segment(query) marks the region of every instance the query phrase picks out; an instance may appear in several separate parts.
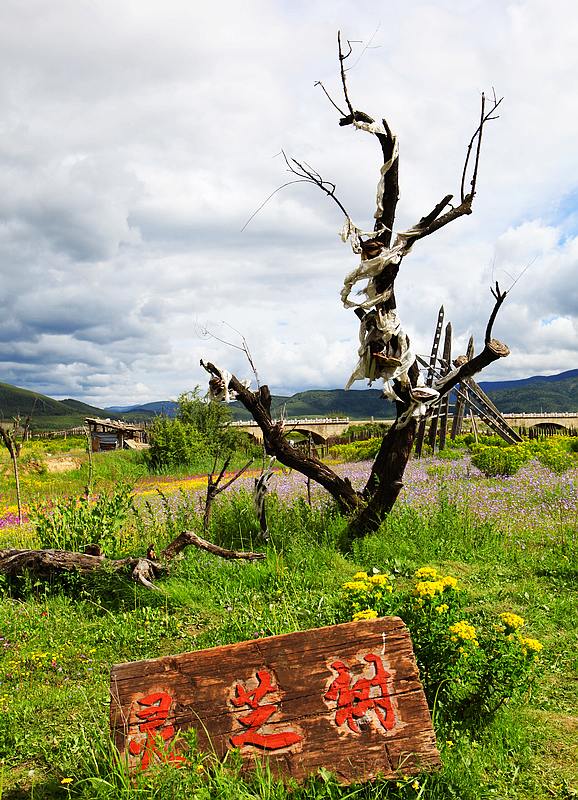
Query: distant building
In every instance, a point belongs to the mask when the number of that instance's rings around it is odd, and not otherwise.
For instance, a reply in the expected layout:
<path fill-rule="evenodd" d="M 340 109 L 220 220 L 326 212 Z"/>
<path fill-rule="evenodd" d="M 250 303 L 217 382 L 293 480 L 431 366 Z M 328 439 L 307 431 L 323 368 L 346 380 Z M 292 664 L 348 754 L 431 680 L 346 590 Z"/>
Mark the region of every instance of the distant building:
<path fill-rule="evenodd" d="M 136 425 L 117 420 L 93 418 L 86 418 L 85 422 L 89 429 L 92 451 L 99 452 L 120 449 L 131 449 L 136 450 L 148 448 L 146 427 L 140 425 Z"/>

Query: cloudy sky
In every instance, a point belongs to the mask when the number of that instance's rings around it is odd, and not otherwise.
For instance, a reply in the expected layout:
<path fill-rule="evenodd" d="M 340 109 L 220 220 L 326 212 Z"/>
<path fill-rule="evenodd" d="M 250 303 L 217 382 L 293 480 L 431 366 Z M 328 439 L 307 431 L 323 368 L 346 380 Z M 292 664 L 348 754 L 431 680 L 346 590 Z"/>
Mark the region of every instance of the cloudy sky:
<path fill-rule="evenodd" d="M 406 229 L 448 193 L 458 192 L 465 147 L 476 123 L 482 89 L 505 96 L 501 117 L 486 130 L 475 212 L 418 244 L 404 262 L 397 284 L 399 314 L 419 353 L 428 351 L 438 308 L 443 302 L 461 353 L 471 332 L 481 341 L 491 302 L 488 286 L 496 277 L 505 289 L 530 264 L 501 311 L 494 333 L 511 347 L 511 356 L 483 374 L 486 380 L 549 374 L 578 367 L 578 10 L 574 0 L 434 0 L 364 0 L 219 0 L 3 0 L 0 27 L 0 258 L 2 305 L 0 320 L 0 381 L 101 405 L 166 399 L 207 380 L 198 363 L 202 356 L 243 376 L 250 373 L 241 351 L 218 342 L 247 340 L 260 377 L 276 393 L 289 394 L 306 388 L 342 388 L 356 361 L 357 319 L 338 300 L 343 278 L 357 259 L 338 236 L 343 220 L 337 207 L 313 187 L 295 184 L 276 194 L 243 232 L 242 226 L 266 197 L 287 178 L 279 150 L 303 159 L 337 184 L 337 194 L 359 227 L 371 226 L 380 159 L 377 144 L 368 134 L 338 127 L 338 114 L 314 83 L 320 79 L 337 98 L 336 30 L 357 41 L 348 78 L 353 105 L 376 117 L 386 116 L 400 140 L 400 198 L 397 226 Z"/>

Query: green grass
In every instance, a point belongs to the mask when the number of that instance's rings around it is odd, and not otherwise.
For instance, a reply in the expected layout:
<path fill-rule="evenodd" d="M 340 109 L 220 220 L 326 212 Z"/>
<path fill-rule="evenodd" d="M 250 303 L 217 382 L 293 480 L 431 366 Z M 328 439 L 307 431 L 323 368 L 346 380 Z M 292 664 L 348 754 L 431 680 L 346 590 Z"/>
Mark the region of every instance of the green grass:
<path fill-rule="evenodd" d="M 288 507 L 271 499 L 269 509 L 271 540 L 262 563 L 225 562 L 198 550 L 189 550 L 157 594 L 109 575 L 44 585 L 30 580 L 5 587 L 0 607 L 1 662 L 0 667 L 0 798 L 21 798 L 253 798 L 287 800 L 336 800 L 377 798 L 483 800 L 487 798 L 566 799 L 577 796 L 571 785 L 575 770 L 578 711 L 573 681 L 577 665 L 575 585 L 578 572 L 577 556 L 562 545 L 546 547 L 538 533 L 520 527 L 515 538 L 526 547 L 510 547 L 499 523 L 482 523 L 450 504 L 445 494 L 423 514 L 399 507 L 376 534 L 357 542 L 349 552 L 342 545 L 345 521 L 331 509 L 310 510 L 301 500 Z M 108 736 L 108 683 L 111 664 L 210 647 L 262 636 L 327 625 L 339 621 L 340 585 L 359 569 L 386 568 L 401 582 L 426 563 L 457 576 L 478 605 L 496 612 L 512 610 L 526 618 L 531 634 L 545 643 L 539 685 L 524 703 L 505 706 L 491 723 L 477 729 L 434 719 L 444 768 L 438 773 L 413 779 L 340 788 L 327 772 L 314 777 L 303 787 L 286 786 L 264 771 L 249 779 L 241 777 L 234 755 L 222 766 L 203 754 L 196 755 L 191 769 L 160 768 L 134 782 L 115 762 Z M 225 498 L 215 509 L 210 537 L 221 545 L 260 547 L 250 496 L 242 494 L 237 499 Z M 161 513 L 124 533 L 127 552 L 152 540 L 159 550 L 173 531 Z M 14 542 L 14 531 L 0 531 L 0 547 L 9 535 Z"/>
<path fill-rule="evenodd" d="M 39 442 L 35 441 L 24 445 L 19 462 L 19 467 L 22 501 L 25 505 L 52 498 L 82 494 L 87 484 L 89 475 L 89 463 L 85 440 L 74 438 L 67 446 L 60 440 Z M 136 486 L 151 475 L 144 461 L 142 452 L 120 450 L 93 454 L 93 486 L 100 490 L 109 490 L 121 481 Z M 3 447 L 0 451 L 0 517 L 3 508 L 14 505 L 16 501 L 15 483 L 8 451 Z M 205 475 L 213 468 L 213 457 L 201 452 L 196 461 L 179 470 L 158 470 L 154 475 L 178 478 L 196 474 Z M 79 464 L 78 468 L 60 473 L 47 472 L 45 466 L 48 457 L 71 456 Z M 234 453 L 229 470 L 239 469 L 252 457 L 241 451 Z M 255 461 L 255 466 L 260 467 L 260 461 Z"/>

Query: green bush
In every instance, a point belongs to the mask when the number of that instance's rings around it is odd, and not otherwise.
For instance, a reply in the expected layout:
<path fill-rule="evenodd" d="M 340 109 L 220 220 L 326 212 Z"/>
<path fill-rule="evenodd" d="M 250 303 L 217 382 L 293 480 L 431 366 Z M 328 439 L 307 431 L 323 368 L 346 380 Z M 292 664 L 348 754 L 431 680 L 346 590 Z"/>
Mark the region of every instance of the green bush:
<path fill-rule="evenodd" d="M 558 474 L 563 473 L 577 464 L 577 460 L 572 449 L 573 445 L 572 440 L 566 437 L 560 437 L 556 436 L 540 440 L 533 440 L 528 446 L 532 453 L 542 464 Z"/>
<path fill-rule="evenodd" d="M 196 429 L 205 441 L 211 455 L 225 458 L 240 446 L 240 434 L 235 428 L 227 427 L 232 418 L 230 408 L 224 403 L 206 400 L 200 396 L 200 389 L 198 385 L 193 391 L 181 394 L 178 399 L 177 420 L 186 425 Z"/>
<path fill-rule="evenodd" d="M 365 572 L 358 572 L 344 585 L 338 612 L 342 620 L 370 619 L 392 614 L 400 616 L 409 628 L 421 677 L 430 707 L 435 707 L 440 717 L 449 724 L 470 720 L 479 722 L 491 718 L 500 707 L 511 698 L 528 691 L 537 673 L 538 655 L 543 646 L 535 639 L 522 635 L 521 630 L 525 623 L 518 615 L 506 612 L 497 616 L 472 608 L 472 602 L 453 576 L 442 576 L 431 566 L 417 570 L 410 584 L 398 588 L 390 576 L 379 573 L 369 575 Z"/>
<path fill-rule="evenodd" d="M 379 436 L 369 439 L 356 441 L 346 444 L 340 445 L 336 445 L 330 448 L 330 455 L 334 458 L 345 461 L 359 461 L 373 459 L 378 453 L 382 440 Z"/>
<path fill-rule="evenodd" d="M 472 448 L 473 453 L 472 458 L 472 462 L 482 473 L 488 477 L 503 476 L 514 475 L 520 468 L 525 463 L 531 458 L 531 454 L 526 447 L 513 445 L 508 447 L 486 446 L 478 444 Z"/>
<path fill-rule="evenodd" d="M 205 437 L 193 426 L 178 419 L 173 419 L 166 417 L 156 417 L 149 429 L 149 448 L 145 453 L 145 459 L 150 468 L 157 470 L 190 465 L 198 461 L 200 456 L 207 453 L 209 445 Z"/>
<path fill-rule="evenodd" d="M 120 484 L 110 494 L 102 493 L 93 502 L 87 496 L 55 499 L 48 505 L 31 506 L 30 518 L 42 548 L 81 552 L 88 544 L 97 545 L 104 554 L 110 557 L 116 556 L 118 548 L 117 533 L 124 524 L 133 508 L 132 488 L 126 484 Z"/>
<path fill-rule="evenodd" d="M 508 443 L 498 435 L 479 435 L 476 437 L 473 433 L 469 433 L 456 437 L 456 443 L 462 443 L 471 448 L 472 445 L 479 445 L 501 447 L 507 447 Z"/>

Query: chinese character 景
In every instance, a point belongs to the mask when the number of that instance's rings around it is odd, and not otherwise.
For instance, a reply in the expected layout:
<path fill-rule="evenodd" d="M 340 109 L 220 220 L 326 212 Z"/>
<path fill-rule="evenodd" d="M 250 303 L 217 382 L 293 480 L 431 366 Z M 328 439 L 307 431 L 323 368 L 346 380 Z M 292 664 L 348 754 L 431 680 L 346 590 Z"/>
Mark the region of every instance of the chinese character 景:
<path fill-rule="evenodd" d="M 166 744 L 173 736 L 175 732 L 174 726 L 166 723 L 172 702 L 171 696 L 164 692 L 149 693 L 137 701 L 142 708 L 136 711 L 136 716 L 140 721 L 138 727 L 140 733 L 146 734 L 146 739 L 140 742 L 133 739 L 129 744 L 129 752 L 136 756 L 141 755 L 141 770 L 147 769 L 153 756 L 164 762 L 171 762 L 180 767 L 186 761 L 184 757 L 168 750 Z"/>

